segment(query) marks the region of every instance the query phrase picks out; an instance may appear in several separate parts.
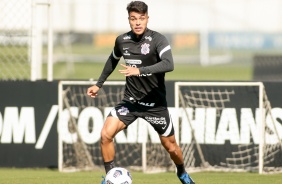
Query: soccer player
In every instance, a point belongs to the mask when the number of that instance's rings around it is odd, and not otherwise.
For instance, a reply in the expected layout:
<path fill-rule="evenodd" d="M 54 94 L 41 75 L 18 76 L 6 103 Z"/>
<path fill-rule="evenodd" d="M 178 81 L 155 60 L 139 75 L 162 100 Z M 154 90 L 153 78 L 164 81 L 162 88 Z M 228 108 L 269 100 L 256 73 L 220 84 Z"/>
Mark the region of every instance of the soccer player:
<path fill-rule="evenodd" d="M 148 7 L 143 1 L 132 1 L 127 5 L 128 19 L 131 30 L 117 37 L 115 43 L 113 50 L 105 64 L 104 68 L 96 84 L 88 88 L 87 93 L 89 96 L 95 98 L 98 94 L 99 90 L 108 77 L 115 69 L 121 57 L 123 57 L 126 64 L 121 64 L 120 73 L 126 76 L 126 85 L 123 100 L 113 108 L 107 117 L 101 132 L 101 149 L 106 173 L 115 166 L 114 159 L 115 152 L 113 140 L 116 134 L 127 127 L 138 118 L 142 118 L 152 125 L 155 130 L 159 135 L 162 144 L 169 154 L 176 166 L 177 170 L 177 176 L 183 184 L 194 184 L 194 182 L 184 169 L 183 158 L 182 152 L 176 141 L 174 133 L 174 128 L 168 111 L 166 98 L 165 73 L 173 71 L 174 66 L 171 48 L 166 38 L 161 34 L 147 28 L 149 18 L 148 13 Z M 106 182 L 103 179 L 102 184 Z"/>

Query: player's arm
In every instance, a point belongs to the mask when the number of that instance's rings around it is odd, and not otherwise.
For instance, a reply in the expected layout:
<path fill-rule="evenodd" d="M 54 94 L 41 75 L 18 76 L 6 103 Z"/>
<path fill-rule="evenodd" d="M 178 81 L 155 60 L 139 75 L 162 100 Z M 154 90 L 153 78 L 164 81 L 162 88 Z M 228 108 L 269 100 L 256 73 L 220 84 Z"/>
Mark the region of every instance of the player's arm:
<path fill-rule="evenodd" d="M 105 64 L 105 65 L 101 74 L 96 84 L 88 88 L 87 93 L 88 96 L 95 98 L 98 94 L 99 89 L 101 88 L 108 77 L 114 70 L 116 67 L 119 60 L 119 59 L 114 58 L 113 53 L 109 56 L 109 57 Z"/>
<path fill-rule="evenodd" d="M 114 53 L 114 52 L 113 50 L 112 54 L 111 54 L 106 62 L 101 74 L 96 84 L 99 88 L 101 88 L 103 84 L 110 75 L 114 70 L 116 67 L 118 63 L 120 58 L 116 57 Z"/>
<path fill-rule="evenodd" d="M 117 65 L 119 60 L 119 58 L 116 58 L 114 55 L 114 50 L 106 62 L 102 72 L 96 84 L 88 88 L 87 93 L 90 97 L 95 98 L 98 94 L 99 89 L 101 88 L 106 80 L 112 72 L 113 72 Z"/>
<path fill-rule="evenodd" d="M 96 84 L 96 87 L 97 85 L 100 89 L 103 85 L 103 84 L 109 76 L 115 69 L 122 55 L 122 54 L 119 48 L 120 42 L 120 37 L 117 37 L 115 41 L 115 45 L 113 50 L 105 64 L 105 65 L 99 78 Z"/>
<path fill-rule="evenodd" d="M 96 84 L 88 88 L 87 93 L 88 96 L 95 98 L 98 94 L 99 89 L 103 86 L 104 83 L 110 75 L 115 69 L 119 61 L 121 56 L 118 55 L 121 55 L 119 51 L 117 46 L 118 44 L 118 39 L 116 39 L 115 44 L 115 46 L 107 61 L 106 62 L 101 74 Z"/>
<path fill-rule="evenodd" d="M 164 36 L 160 37 L 162 38 L 157 45 L 157 50 L 161 61 L 153 65 L 139 68 L 140 72 L 140 74 L 145 74 L 162 73 L 169 72 L 174 70 L 174 64 L 172 55 L 171 48 L 168 42 Z"/>

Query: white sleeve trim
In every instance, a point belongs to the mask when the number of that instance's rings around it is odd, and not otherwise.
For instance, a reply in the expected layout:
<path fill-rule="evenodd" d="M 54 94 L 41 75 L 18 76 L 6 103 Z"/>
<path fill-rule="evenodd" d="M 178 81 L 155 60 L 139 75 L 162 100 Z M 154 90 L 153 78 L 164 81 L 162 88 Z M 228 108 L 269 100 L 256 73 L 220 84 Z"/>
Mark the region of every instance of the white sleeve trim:
<path fill-rule="evenodd" d="M 114 49 L 112 53 L 113 55 L 113 57 L 117 60 L 121 59 L 119 58 L 121 57 L 117 57 L 114 52 Z"/>
<path fill-rule="evenodd" d="M 159 54 L 160 59 L 162 55 L 162 54 L 167 51 L 171 49 L 170 45 L 166 46 L 164 49 L 163 48 Z"/>

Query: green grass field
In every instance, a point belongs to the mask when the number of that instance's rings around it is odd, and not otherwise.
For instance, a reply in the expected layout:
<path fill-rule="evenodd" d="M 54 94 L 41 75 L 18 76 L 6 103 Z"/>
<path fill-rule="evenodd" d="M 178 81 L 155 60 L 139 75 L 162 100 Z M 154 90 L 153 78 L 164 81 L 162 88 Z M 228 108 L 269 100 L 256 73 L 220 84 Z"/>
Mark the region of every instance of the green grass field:
<path fill-rule="evenodd" d="M 189 48 L 184 48 L 180 49 L 173 49 L 173 56 L 187 56 L 187 63 L 179 63 L 175 58 L 175 67 L 174 71 L 166 74 L 166 80 L 212 80 L 216 81 L 221 80 L 237 80 L 243 81 L 252 80 L 253 76 L 253 71 L 252 62 L 253 53 L 249 51 L 241 51 L 233 52 L 233 56 L 234 58 L 232 63 L 221 64 L 206 66 L 202 66 L 199 64 L 195 64 L 189 63 L 189 57 L 194 56 L 199 54 L 197 50 Z M 74 63 L 64 61 L 55 63 L 53 67 L 54 72 L 54 79 L 81 80 L 86 80 L 91 79 L 97 80 L 101 73 L 108 56 L 112 51 L 112 47 L 108 48 L 95 47 L 87 45 L 72 45 L 72 54 L 83 56 L 84 55 L 93 55 L 102 56 L 87 62 L 83 60 L 84 61 L 78 62 L 72 62 Z M 122 67 L 117 66 L 116 70 L 111 74 L 108 80 L 125 80 L 124 76 L 117 71 Z M 63 47 L 54 47 L 55 54 L 61 54 L 66 52 Z M 46 64 L 43 67 L 43 77 L 47 79 L 47 69 Z M 124 62 L 122 58 L 120 63 Z"/>
<path fill-rule="evenodd" d="M 100 184 L 101 177 L 104 173 L 102 171 L 90 172 L 61 173 L 56 170 L 42 169 L 12 169 L 0 168 L 0 183 L 3 184 Z M 280 184 L 282 181 L 282 175 L 278 174 L 260 175 L 256 173 L 233 173 L 211 172 L 199 172 L 190 174 L 197 184 Z M 135 184 L 178 184 L 180 183 L 174 173 L 170 172 L 166 173 L 150 174 L 146 174 L 139 172 L 132 172 L 133 182 Z"/>
<path fill-rule="evenodd" d="M 183 64 L 175 64 L 175 68 L 173 72 L 166 73 L 166 80 L 227 80 L 238 80 L 243 81 L 252 80 L 252 66 L 232 65 L 218 65 L 203 67 L 199 65 Z M 54 79 L 81 80 L 87 80 L 91 78 L 97 80 L 101 73 L 105 63 L 80 62 L 82 63 L 65 64 L 67 63 L 56 63 L 54 66 Z M 125 80 L 125 77 L 118 72 L 118 69 L 121 69 L 121 66 L 117 66 L 115 70 L 110 76 L 107 80 Z M 46 66 L 44 66 L 43 73 L 46 79 Z"/>
<path fill-rule="evenodd" d="M 206 66 L 201 66 L 199 62 L 194 63 L 189 59 L 199 56 L 199 50 L 188 48 L 180 48 L 172 50 L 175 57 L 175 71 L 166 74 L 166 80 L 214 80 L 212 81 L 224 80 L 228 81 L 232 80 L 243 81 L 252 80 L 253 70 L 252 62 L 254 54 L 254 51 L 244 50 L 236 51 L 232 51 L 232 56 L 233 58 L 231 63 L 221 64 Z M 54 58 L 57 58 L 53 66 L 53 78 L 59 80 L 80 80 L 97 79 L 102 71 L 104 64 L 112 50 L 112 48 L 97 47 L 87 44 L 74 44 L 68 49 L 62 46 L 54 46 Z M 19 78 L 24 79 L 30 79 L 30 63 L 28 61 L 27 47 L 0 47 L 0 52 L 6 53 L 0 56 L 0 65 L 3 65 L 3 70 L 0 69 L 1 73 L 0 78 L 11 78 L 15 79 Z M 118 66 L 116 70 L 112 74 L 109 79 L 112 80 L 124 80 L 124 77 L 116 71 L 121 67 Z M 42 68 L 43 79 L 47 79 L 47 66 L 45 62 Z M 76 60 L 70 55 L 82 57 L 85 56 L 91 56 L 91 59 L 83 60 L 86 59 Z M 182 59 L 186 57 L 187 63 L 184 63 L 176 60 L 180 55 Z M 47 51 L 44 46 L 43 51 L 45 56 Z M 219 51 L 212 51 L 212 54 L 218 54 Z M 59 57 L 57 56 L 70 56 L 68 57 Z M 7 53 L 15 53 L 10 55 Z M 272 51 L 275 53 L 278 51 Z"/>

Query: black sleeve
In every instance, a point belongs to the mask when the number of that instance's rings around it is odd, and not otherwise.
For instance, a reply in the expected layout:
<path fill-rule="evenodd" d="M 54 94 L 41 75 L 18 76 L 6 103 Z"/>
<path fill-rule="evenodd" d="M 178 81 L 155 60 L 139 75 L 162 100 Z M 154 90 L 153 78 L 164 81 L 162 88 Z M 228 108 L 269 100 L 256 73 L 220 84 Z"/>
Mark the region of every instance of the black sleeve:
<path fill-rule="evenodd" d="M 105 64 L 105 65 L 101 74 L 96 84 L 96 87 L 97 85 L 100 89 L 103 85 L 103 84 L 112 72 L 113 72 L 117 65 L 119 61 L 119 59 L 115 59 L 113 56 L 113 52 L 109 57 Z"/>
<path fill-rule="evenodd" d="M 150 66 L 142 67 L 138 70 L 140 70 L 140 74 L 145 74 L 162 73 L 169 72 L 174 70 L 174 64 L 172 55 L 171 48 L 167 40 L 162 34 L 159 40 L 159 41 L 156 46 L 157 46 L 157 51 L 161 61 L 155 64 Z"/>
<path fill-rule="evenodd" d="M 120 59 L 121 55 L 121 53 L 118 48 L 119 42 L 119 37 L 117 37 L 115 41 L 115 45 L 113 50 L 105 64 L 105 65 L 101 74 L 96 84 L 96 87 L 97 85 L 100 89 L 102 87 L 104 83 L 112 72 L 113 72 L 117 65 Z"/>

